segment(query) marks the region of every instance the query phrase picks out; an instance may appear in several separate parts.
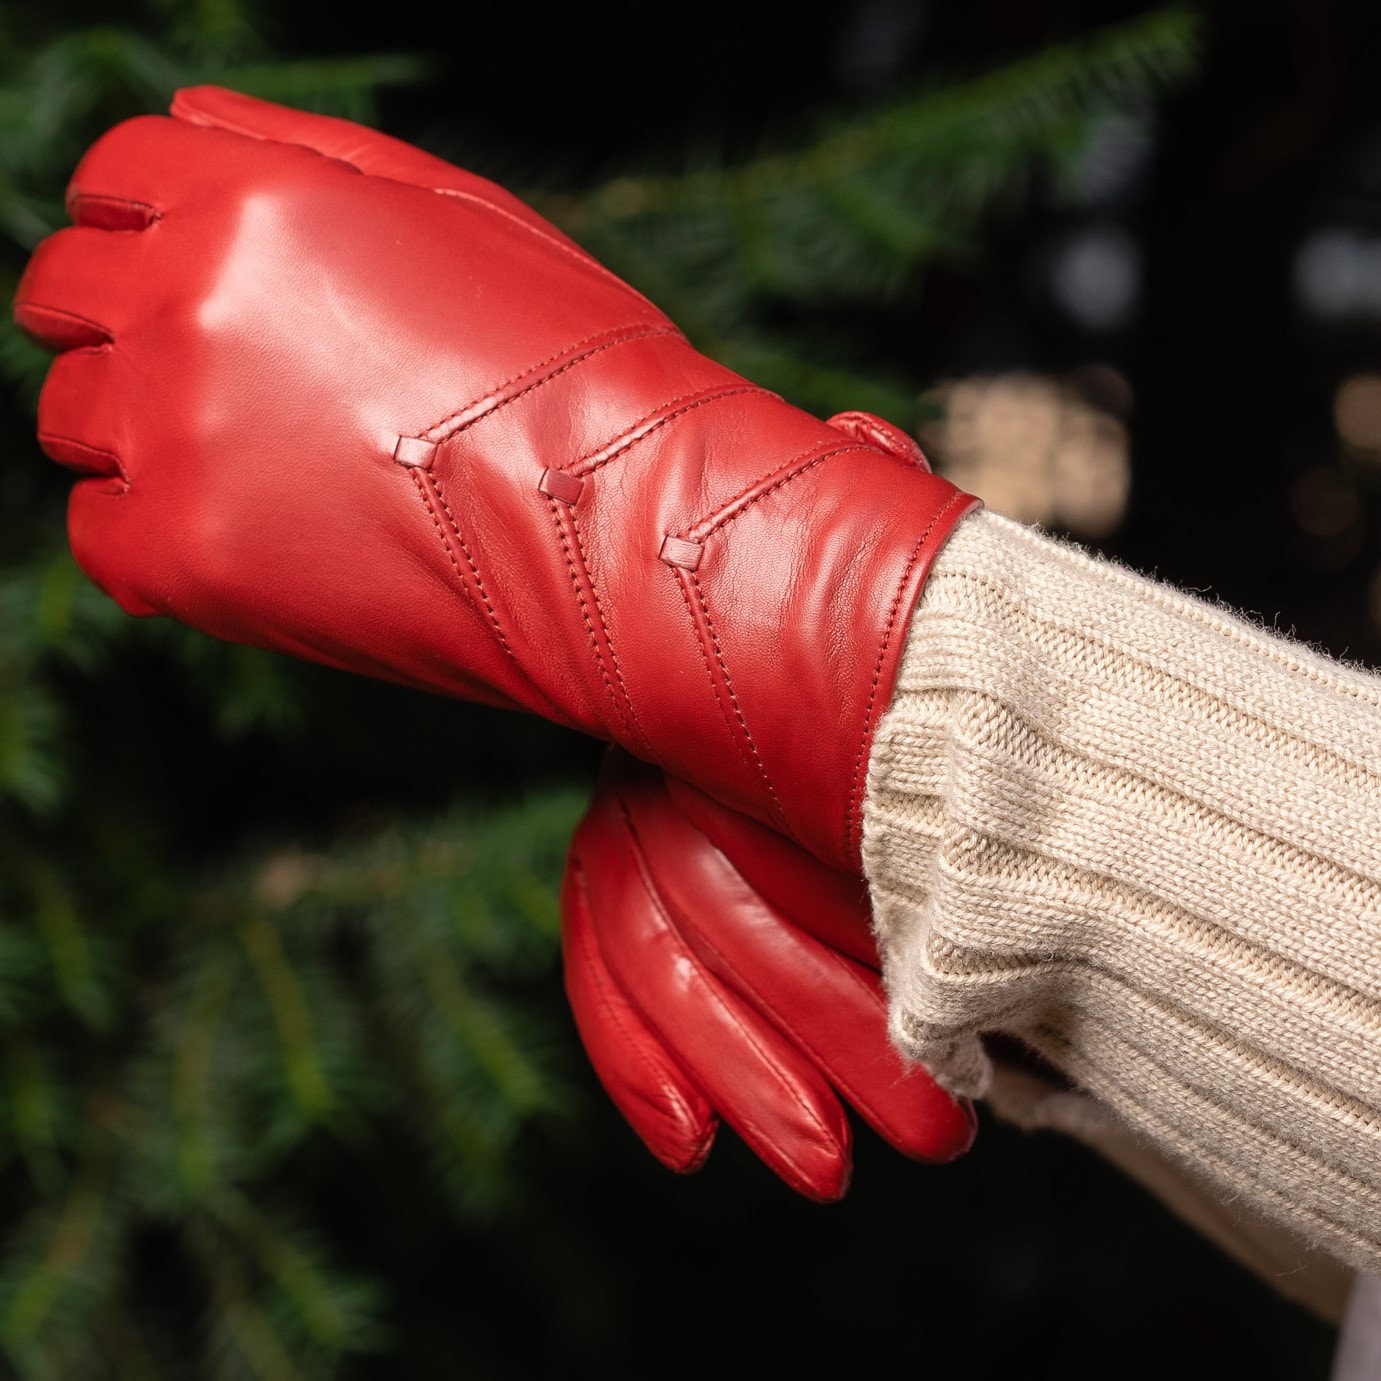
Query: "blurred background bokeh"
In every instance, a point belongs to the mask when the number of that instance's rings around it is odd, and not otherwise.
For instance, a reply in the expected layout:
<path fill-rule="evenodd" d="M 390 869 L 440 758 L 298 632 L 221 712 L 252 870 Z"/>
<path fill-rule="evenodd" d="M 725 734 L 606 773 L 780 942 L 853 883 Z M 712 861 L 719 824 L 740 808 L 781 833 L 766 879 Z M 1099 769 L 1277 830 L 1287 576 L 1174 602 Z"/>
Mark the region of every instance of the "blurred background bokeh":
<path fill-rule="evenodd" d="M 166 624 L 128 621 L 82 581 L 61 538 L 65 477 L 34 448 L 32 409 L 45 360 L 6 325 L 0 355 L 8 393 L 0 471 L 0 1374 L 28 1378 L 300 1378 L 912 1374 L 941 1378 L 1324 1378 L 1332 1330 L 1273 1295 L 1078 1146 L 985 1123 L 972 1156 L 942 1171 L 910 1166 L 860 1128 L 853 1193 L 830 1209 L 798 1201 L 725 1133 L 704 1171 L 683 1181 L 661 1170 L 621 1124 L 587 1069 L 560 991 L 555 897 L 562 853 L 592 779 L 598 748 L 549 727 L 227 647 Z M 5 0 L 0 5 L 0 285 L 8 298 L 29 249 L 61 221 L 62 184 L 84 145 L 119 117 L 162 108 L 176 85 L 205 80 L 368 121 L 514 187 L 665 308 L 705 350 L 820 414 L 864 406 L 919 432 L 937 464 L 998 508 L 1243 609 L 1334 653 L 1375 665 L 1381 645 L 1381 9 L 1369 0 L 1238 0 L 1193 11 L 1069 0 L 718 0 L 498 6 L 367 0 Z"/>

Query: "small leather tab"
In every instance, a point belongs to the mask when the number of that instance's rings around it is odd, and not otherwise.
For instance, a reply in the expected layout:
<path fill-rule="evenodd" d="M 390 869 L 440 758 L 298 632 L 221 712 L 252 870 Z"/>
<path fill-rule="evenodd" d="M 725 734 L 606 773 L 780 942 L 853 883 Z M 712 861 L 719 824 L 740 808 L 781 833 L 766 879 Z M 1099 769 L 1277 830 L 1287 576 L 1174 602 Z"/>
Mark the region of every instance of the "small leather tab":
<path fill-rule="evenodd" d="M 899 427 L 873 414 L 861 411 L 846 411 L 828 418 L 828 425 L 865 444 L 873 446 L 903 463 L 913 465 L 922 470 L 929 472 L 931 468 L 928 461 L 917 442 Z"/>
<path fill-rule="evenodd" d="M 538 484 L 539 491 L 549 497 L 569 505 L 575 504 L 582 493 L 584 481 L 578 477 L 559 470 L 545 469 L 542 474 Z"/>
<path fill-rule="evenodd" d="M 432 465 L 438 444 L 422 438 L 410 437 L 399 437 L 392 457 L 400 464 L 414 468 L 429 469 Z"/>
<path fill-rule="evenodd" d="M 689 570 L 697 570 L 703 551 L 702 544 L 668 534 L 664 539 L 659 554 L 661 560 L 667 564 Z"/>

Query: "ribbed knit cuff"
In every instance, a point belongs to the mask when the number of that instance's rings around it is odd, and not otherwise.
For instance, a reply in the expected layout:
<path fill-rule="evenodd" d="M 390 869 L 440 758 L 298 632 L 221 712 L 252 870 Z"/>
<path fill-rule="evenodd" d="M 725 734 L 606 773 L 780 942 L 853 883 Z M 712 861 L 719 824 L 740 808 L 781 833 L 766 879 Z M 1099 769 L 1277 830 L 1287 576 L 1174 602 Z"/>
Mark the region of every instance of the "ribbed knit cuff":
<path fill-rule="evenodd" d="M 1381 1269 L 1381 677 L 1339 664 L 1231 614 L 986 511 L 966 518 L 939 557 L 914 616 L 894 699 L 874 741 L 863 846 L 898 1043 L 955 1091 L 981 1096 L 992 1075 L 979 1033 L 1012 1032 L 1196 1175 L 1302 1237 L 1373 1273 Z"/>

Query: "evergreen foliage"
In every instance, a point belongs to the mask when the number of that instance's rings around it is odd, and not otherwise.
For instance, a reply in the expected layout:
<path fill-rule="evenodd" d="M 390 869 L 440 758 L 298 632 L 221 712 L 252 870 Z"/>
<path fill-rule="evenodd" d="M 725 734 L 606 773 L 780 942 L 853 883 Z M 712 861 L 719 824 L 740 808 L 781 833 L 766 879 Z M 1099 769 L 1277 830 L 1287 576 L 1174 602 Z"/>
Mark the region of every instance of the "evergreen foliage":
<path fill-rule="evenodd" d="M 554 774 L 529 771 L 545 731 L 451 706 L 411 709 L 411 698 L 122 614 L 79 576 L 61 540 L 64 479 L 32 445 L 32 406 L 47 359 L 7 325 L 0 333 L 0 369 L 12 390 L 0 479 L 0 1200 L 9 1228 L 0 1251 L 0 1357 L 23 1379 L 117 1376 L 312 1377 L 337 1374 L 347 1357 L 396 1352 L 386 1274 L 317 1186 L 403 1177 L 422 1211 L 481 1226 L 523 1211 L 525 1145 L 570 1125 L 579 1056 L 557 1002 L 556 882 L 583 792 L 565 783 L 585 765 L 570 752 Z M 1170 8 L 973 80 L 937 86 L 823 122 L 804 140 L 735 162 L 629 176 L 536 200 L 563 226 L 667 309 L 711 353 L 818 412 L 862 405 L 911 423 L 923 379 L 880 380 L 853 367 L 847 328 L 823 344 L 806 327 L 815 310 L 866 312 L 919 288 L 928 265 L 971 257 L 993 212 L 1017 203 L 1033 175 L 1057 176 L 1107 110 L 1143 102 L 1190 67 L 1194 24 L 1187 12 Z M 62 222 L 62 183 L 85 145 L 117 118 L 163 107 L 175 86 L 210 80 L 297 105 L 371 121 L 382 85 L 424 81 L 427 63 L 408 55 L 277 61 L 241 0 L 161 0 L 148 26 L 61 28 L 37 2 L 0 11 L 0 290 L 11 296 L 28 249 Z M 454 716 L 497 741 L 485 752 L 530 788 L 519 800 L 479 784 L 440 790 L 407 751 L 408 725 L 376 730 L 377 717 Z M 535 1254 L 547 1240 L 528 1222 L 524 1235 Z"/>

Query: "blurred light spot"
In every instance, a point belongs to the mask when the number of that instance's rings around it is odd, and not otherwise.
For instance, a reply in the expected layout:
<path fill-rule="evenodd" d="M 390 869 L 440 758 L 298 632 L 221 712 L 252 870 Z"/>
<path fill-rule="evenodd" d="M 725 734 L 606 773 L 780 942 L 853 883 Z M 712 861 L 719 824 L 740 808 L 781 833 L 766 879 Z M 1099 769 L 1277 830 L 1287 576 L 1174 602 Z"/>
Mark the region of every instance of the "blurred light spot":
<path fill-rule="evenodd" d="M 265 862 L 255 880 L 254 889 L 257 898 L 273 908 L 283 908 L 296 902 L 316 881 L 319 870 L 312 858 L 298 851 L 290 849 L 272 856 Z"/>
<path fill-rule="evenodd" d="M 1336 320 L 1357 316 L 1370 317 L 1381 316 L 1381 238 L 1365 236 L 1355 230 L 1339 227 L 1332 227 L 1316 232 L 1304 241 L 1297 253 L 1294 268 L 1294 282 L 1297 298 L 1306 311 L 1321 319 Z"/>
<path fill-rule="evenodd" d="M 927 5 L 916 0 L 861 0 L 842 35 L 835 59 L 836 70 L 842 84 L 864 95 L 884 89 L 894 83 L 907 59 L 914 54 L 927 23 Z"/>
<path fill-rule="evenodd" d="M 921 440 L 943 475 L 981 498 L 990 508 L 1024 522 L 1060 527 L 1085 537 L 1102 539 L 1114 531 L 1124 516 L 1130 487 L 1128 436 L 1121 420 L 1074 388 L 1037 374 L 1015 373 L 992 377 L 973 377 L 948 383 L 935 392 L 944 419 L 925 430 Z M 1120 382 L 1129 409 L 1131 389 L 1116 371 L 1106 372 Z"/>
<path fill-rule="evenodd" d="M 1322 539 L 1336 539 L 1347 533 L 1359 522 L 1360 506 L 1357 492 L 1341 473 L 1334 469 L 1321 468 L 1307 471 L 1296 480 L 1291 492 L 1291 508 L 1299 528 L 1309 536 Z"/>
<path fill-rule="evenodd" d="M 1134 317 L 1140 292 L 1141 258 L 1138 246 L 1127 233 L 1115 227 L 1103 226 L 1084 230 L 1066 242 L 1056 256 L 1051 272 L 1051 292 L 1064 311 L 1088 330 L 1109 331 L 1126 326 Z"/>
<path fill-rule="evenodd" d="M 1356 451 L 1373 456 L 1381 456 L 1381 374 L 1358 374 L 1345 379 L 1336 391 L 1333 404 L 1335 423 L 1339 435 L 1345 444 Z"/>
<path fill-rule="evenodd" d="M 1148 167 L 1153 146 L 1150 125 L 1146 118 L 1127 112 L 1115 112 L 1096 122 L 1090 137 L 1074 164 L 1073 179 L 1075 194 L 1086 204 L 1110 205 L 1126 199 L 1137 188 Z"/>
<path fill-rule="evenodd" d="M 1117 419 L 1089 408 L 1074 407 L 1066 411 L 1063 434 L 1052 458 L 1054 489 L 1054 520 L 1061 526 L 1090 538 L 1104 538 L 1117 528 L 1125 511 L 1130 483 L 1126 430 Z"/>

